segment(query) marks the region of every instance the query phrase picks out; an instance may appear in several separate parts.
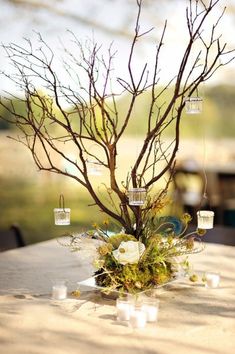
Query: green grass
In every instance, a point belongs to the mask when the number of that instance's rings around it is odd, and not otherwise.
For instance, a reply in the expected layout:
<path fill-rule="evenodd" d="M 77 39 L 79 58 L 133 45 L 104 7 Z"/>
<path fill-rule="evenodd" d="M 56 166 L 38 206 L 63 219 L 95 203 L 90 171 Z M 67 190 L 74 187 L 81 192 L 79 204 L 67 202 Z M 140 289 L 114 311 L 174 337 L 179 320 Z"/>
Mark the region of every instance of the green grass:
<path fill-rule="evenodd" d="M 68 232 L 79 232 L 91 228 L 93 222 L 100 222 L 105 218 L 97 207 L 89 207 L 90 200 L 88 194 L 75 184 L 71 186 L 66 183 L 59 182 L 54 184 L 50 183 L 41 185 L 40 183 L 11 179 L 0 180 L 1 195 L 0 202 L 0 225 L 1 229 L 6 229 L 14 223 L 18 223 L 22 230 L 26 243 L 30 244 L 46 240 L 60 236 Z M 58 206 L 59 193 L 57 192 L 63 188 L 66 204 L 65 206 L 71 208 L 71 226 L 54 226 L 54 220 L 53 209 Z"/>

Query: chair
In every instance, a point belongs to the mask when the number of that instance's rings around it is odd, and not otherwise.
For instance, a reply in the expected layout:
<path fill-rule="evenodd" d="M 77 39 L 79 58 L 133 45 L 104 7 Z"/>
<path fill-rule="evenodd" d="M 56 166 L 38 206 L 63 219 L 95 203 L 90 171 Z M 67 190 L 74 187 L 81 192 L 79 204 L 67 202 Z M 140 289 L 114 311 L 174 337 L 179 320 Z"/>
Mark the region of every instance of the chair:
<path fill-rule="evenodd" d="M 227 172 L 226 171 L 218 173 L 219 189 L 221 197 L 220 205 L 221 205 L 222 212 L 223 222 L 224 225 L 231 226 L 235 227 L 235 172 L 229 171 L 231 172 Z"/>
<path fill-rule="evenodd" d="M 13 224 L 9 229 L 5 230 L 0 230 L 0 252 L 16 248 L 23 247 L 25 246 L 25 242 L 23 237 L 22 232 L 19 226 L 15 224 Z"/>
<path fill-rule="evenodd" d="M 174 198 L 176 202 L 179 206 L 183 207 L 184 211 L 189 213 L 193 218 L 194 221 L 196 221 L 196 213 L 202 203 L 203 187 L 203 177 L 199 170 L 199 169 L 196 163 L 192 162 L 192 164 L 185 163 L 181 165 L 177 166 L 175 172 L 173 176 L 174 190 Z"/>
<path fill-rule="evenodd" d="M 175 173 L 173 177 L 175 192 L 175 200 L 183 207 L 184 211 L 190 213 L 193 218 L 193 222 L 196 223 L 197 218 L 196 214 L 199 209 L 212 209 L 215 213 L 215 222 L 218 224 L 223 224 L 223 219 L 224 207 L 223 202 L 224 198 L 224 194 L 221 189 L 219 175 L 213 171 L 206 171 L 206 175 L 196 162 L 192 160 L 188 161 L 185 161 L 176 167 Z M 205 182 L 206 184 L 206 189 L 204 192 Z"/>

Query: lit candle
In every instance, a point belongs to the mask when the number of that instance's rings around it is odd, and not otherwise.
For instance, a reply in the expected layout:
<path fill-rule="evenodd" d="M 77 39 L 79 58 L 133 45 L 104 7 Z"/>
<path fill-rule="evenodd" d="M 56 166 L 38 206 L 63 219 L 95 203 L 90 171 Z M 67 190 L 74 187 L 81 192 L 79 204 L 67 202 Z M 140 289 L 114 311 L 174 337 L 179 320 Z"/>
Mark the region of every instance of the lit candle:
<path fill-rule="evenodd" d="M 142 307 L 139 307 L 135 309 L 131 312 L 130 319 L 130 325 L 134 328 L 144 328 L 146 324 L 147 316 L 146 317 L 146 312 L 143 311 Z"/>
<path fill-rule="evenodd" d="M 55 283 L 52 288 L 52 298 L 56 300 L 62 300 L 67 298 L 67 286 L 66 286 L 64 281 L 60 281 L 62 282 Z"/>
<path fill-rule="evenodd" d="M 214 217 L 214 213 L 213 211 L 201 210 L 197 212 L 197 216 L 198 226 L 197 224 L 198 229 L 212 229 L 213 227 Z"/>
<path fill-rule="evenodd" d="M 159 308 L 159 300 L 157 299 L 147 299 L 143 301 L 142 309 L 146 314 L 146 318 L 147 322 L 156 322 L 157 320 Z"/>
<path fill-rule="evenodd" d="M 117 316 L 117 320 L 122 321 L 128 321 L 130 320 L 130 316 L 133 309 L 133 303 L 128 299 L 117 299 L 116 304 Z"/>
<path fill-rule="evenodd" d="M 206 283 L 205 283 L 207 288 L 217 288 L 219 286 L 220 280 L 220 275 L 217 273 L 208 273 L 210 272 L 206 273 L 205 277 Z"/>

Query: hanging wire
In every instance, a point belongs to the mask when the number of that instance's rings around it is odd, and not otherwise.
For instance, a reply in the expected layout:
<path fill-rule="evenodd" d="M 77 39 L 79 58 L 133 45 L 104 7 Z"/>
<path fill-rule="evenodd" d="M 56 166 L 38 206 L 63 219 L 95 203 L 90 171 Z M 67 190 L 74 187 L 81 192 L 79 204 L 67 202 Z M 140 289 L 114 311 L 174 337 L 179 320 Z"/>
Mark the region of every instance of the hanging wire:
<path fill-rule="evenodd" d="M 210 209 L 211 209 L 210 202 L 210 198 L 208 198 L 208 192 L 207 194 L 208 184 L 208 179 L 206 171 L 207 152 L 206 141 L 206 136 L 205 123 L 203 120 L 202 127 L 202 137 L 203 155 L 202 167 L 203 179 L 203 188 L 201 200 L 199 206 L 199 216 L 200 214 L 200 210 L 202 206 L 204 201 L 205 201 L 209 208 Z M 197 96 L 198 94 L 198 88 L 197 91 Z M 203 88 L 204 90 L 204 87 Z"/>
<path fill-rule="evenodd" d="M 65 211 L 65 203 L 63 194 L 60 194 L 59 201 L 59 208 L 64 210 L 62 211 Z"/>

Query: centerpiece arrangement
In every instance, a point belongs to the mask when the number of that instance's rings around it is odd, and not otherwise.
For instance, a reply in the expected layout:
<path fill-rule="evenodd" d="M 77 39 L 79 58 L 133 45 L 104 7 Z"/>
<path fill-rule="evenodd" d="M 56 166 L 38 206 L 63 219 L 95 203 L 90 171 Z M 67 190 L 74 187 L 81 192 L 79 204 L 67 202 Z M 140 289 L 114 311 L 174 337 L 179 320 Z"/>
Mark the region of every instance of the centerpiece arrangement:
<path fill-rule="evenodd" d="M 58 72 L 54 68 L 55 55 L 41 36 L 38 33 L 39 48 L 35 47 L 31 41 L 26 40 L 25 46 L 11 44 L 3 46 L 15 71 L 14 75 L 4 74 L 17 85 L 24 95 L 20 100 L 26 109 L 24 113 L 18 111 L 11 96 L 1 98 L 0 103 L 10 114 L 9 122 L 16 125 L 21 131 L 15 139 L 26 146 L 32 154 L 33 159 L 39 170 L 59 174 L 74 180 L 87 190 L 94 204 L 116 224 L 117 233 L 113 234 L 96 225 L 94 231 L 85 233 L 85 237 L 101 240 L 97 249 L 96 268 L 96 280 L 99 285 L 106 288 L 135 293 L 167 282 L 175 277 L 180 263 L 177 257 L 199 251 L 202 247 L 195 245 L 194 240 L 199 238 L 205 232 L 200 229 L 187 233 L 190 216 L 184 213 L 180 218 L 162 214 L 163 209 L 167 206 L 169 188 L 174 177 L 176 157 L 180 141 L 180 125 L 185 107 L 188 114 L 200 113 L 203 99 L 198 96 L 200 85 L 210 79 L 217 70 L 230 62 L 232 53 L 222 41 L 219 27 L 223 13 L 211 23 L 211 17 L 220 1 L 212 0 L 205 2 L 201 0 L 189 1 L 185 12 L 187 35 L 187 40 L 178 69 L 167 83 L 161 80 L 161 58 L 167 27 L 167 20 L 160 33 L 157 31 L 151 64 L 145 63 L 137 69 L 134 65 L 136 49 L 153 30 L 142 31 L 140 23 L 144 0 L 136 0 L 137 13 L 133 37 L 130 44 L 124 76 L 115 78 L 114 62 L 116 54 L 111 45 L 106 52 L 97 43 L 89 42 L 83 43 L 71 32 L 75 52 L 69 51 L 68 46 L 63 50 L 66 57 L 63 62 L 70 81 L 67 85 L 62 82 Z M 135 114 L 143 97 L 147 103 L 143 118 L 145 125 L 145 133 L 135 158 L 130 163 L 128 171 L 124 170 L 119 161 L 120 145 L 128 136 L 128 127 L 134 123 L 138 127 Z M 104 173 L 104 192 L 99 194 L 96 184 L 96 175 Z M 56 211 L 59 217 L 67 222 L 69 210 L 63 207 Z M 169 126 L 174 132 L 171 141 L 165 139 Z M 71 247 L 76 250 L 76 237 L 72 237 Z M 125 105 L 120 107 L 120 97 L 126 97 Z"/>
<path fill-rule="evenodd" d="M 71 236 L 68 245 L 72 251 L 77 251 L 81 250 L 81 242 L 86 238 L 100 240 L 94 260 L 95 271 L 94 278 L 97 286 L 103 289 L 104 293 L 112 293 L 114 292 L 136 294 L 158 287 L 170 282 L 175 279 L 181 274 L 188 273 L 190 265 L 186 256 L 190 254 L 199 252 L 204 248 L 200 238 L 205 234 L 205 230 L 200 229 L 187 233 L 188 224 L 191 220 L 190 214 L 184 213 L 181 219 L 168 216 L 158 218 L 156 215 L 148 215 L 140 235 L 138 238 L 132 234 L 128 234 L 123 231 L 119 233 L 110 233 L 108 230 L 102 229 L 96 224 L 96 230 L 90 231 L 78 236 Z M 194 281 L 195 274 L 190 279 Z"/>

